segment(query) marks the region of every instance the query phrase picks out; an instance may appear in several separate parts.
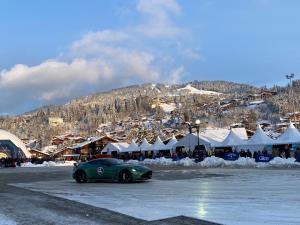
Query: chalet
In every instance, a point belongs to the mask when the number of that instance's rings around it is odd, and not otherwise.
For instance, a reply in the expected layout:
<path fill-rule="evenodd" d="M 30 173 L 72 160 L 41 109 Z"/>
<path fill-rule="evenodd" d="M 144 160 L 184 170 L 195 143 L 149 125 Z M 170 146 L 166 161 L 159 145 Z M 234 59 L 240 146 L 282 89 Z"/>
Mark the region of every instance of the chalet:
<path fill-rule="evenodd" d="M 107 143 L 115 143 L 119 141 L 109 136 L 105 135 L 106 136 L 98 137 L 92 137 L 85 141 L 77 144 L 73 146 L 68 148 L 71 151 L 67 153 L 70 154 L 79 154 L 81 159 L 86 159 L 90 158 L 95 155 L 101 152 Z"/>
<path fill-rule="evenodd" d="M 29 151 L 31 155 L 31 158 L 33 158 L 46 159 L 50 157 L 50 155 L 44 152 L 34 149 L 30 149 Z"/>
<path fill-rule="evenodd" d="M 59 145 L 63 144 L 64 140 L 63 138 L 58 137 L 54 137 L 51 142 L 53 146 L 54 145 Z"/>
<path fill-rule="evenodd" d="M 262 99 L 266 99 L 275 95 L 277 95 L 277 92 L 268 90 L 261 90 L 260 94 Z"/>
<path fill-rule="evenodd" d="M 69 148 L 64 148 L 62 149 L 61 149 L 54 153 L 53 156 L 55 159 L 62 160 L 76 160 L 80 158 L 80 154 L 76 150 Z"/>

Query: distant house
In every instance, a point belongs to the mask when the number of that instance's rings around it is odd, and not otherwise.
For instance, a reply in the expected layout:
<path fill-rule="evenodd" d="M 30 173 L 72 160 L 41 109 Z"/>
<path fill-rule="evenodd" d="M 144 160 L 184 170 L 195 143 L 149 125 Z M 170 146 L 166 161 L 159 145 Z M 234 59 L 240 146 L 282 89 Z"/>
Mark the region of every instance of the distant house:
<path fill-rule="evenodd" d="M 46 159 L 50 157 L 50 155 L 44 152 L 34 149 L 30 149 L 29 151 L 31 155 L 31 158 L 33 158 Z"/>
<path fill-rule="evenodd" d="M 109 136 L 105 135 L 106 136 L 98 137 L 92 137 L 85 141 L 72 146 L 62 151 L 62 155 L 61 153 L 60 156 L 65 157 L 64 156 L 73 154 L 74 155 L 78 154 L 79 155 L 81 159 L 87 159 L 92 157 L 97 154 L 101 153 L 106 144 L 111 143 L 115 143 L 119 141 Z"/>
<path fill-rule="evenodd" d="M 59 117 L 49 117 L 48 119 L 48 123 L 49 125 L 54 127 L 56 126 L 63 125 L 64 123 L 63 119 Z"/>
<path fill-rule="evenodd" d="M 261 90 L 260 94 L 262 99 L 266 99 L 275 95 L 277 95 L 277 92 L 268 90 Z"/>

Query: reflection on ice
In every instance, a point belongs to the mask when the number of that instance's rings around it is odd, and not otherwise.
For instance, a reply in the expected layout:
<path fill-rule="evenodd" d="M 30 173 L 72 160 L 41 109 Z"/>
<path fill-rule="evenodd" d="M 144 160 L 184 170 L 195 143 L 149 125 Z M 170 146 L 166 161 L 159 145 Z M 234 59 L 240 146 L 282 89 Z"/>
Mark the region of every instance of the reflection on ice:
<path fill-rule="evenodd" d="M 206 171 L 209 173 L 231 175 L 233 176 L 219 176 L 200 178 L 173 180 L 154 180 L 149 182 L 129 184 L 105 183 L 89 183 L 84 185 L 79 185 L 71 181 L 43 182 L 17 184 L 20 186 L 64 198 L 108 209 L 144 219 L 148 220 L 152 220 L 181 215 L 199 218 L 226 224 L 235 225 L 272 224 L 276 225 L 280 224 L 299 225 L 300 217 L 300 197 L 299 193 L 300 181 L 300 177 L 299 170 L 259 169 L 213 169 L 202 171 L 202 173 Z M 168 176 L 167 172 L 164 176 Z"/>

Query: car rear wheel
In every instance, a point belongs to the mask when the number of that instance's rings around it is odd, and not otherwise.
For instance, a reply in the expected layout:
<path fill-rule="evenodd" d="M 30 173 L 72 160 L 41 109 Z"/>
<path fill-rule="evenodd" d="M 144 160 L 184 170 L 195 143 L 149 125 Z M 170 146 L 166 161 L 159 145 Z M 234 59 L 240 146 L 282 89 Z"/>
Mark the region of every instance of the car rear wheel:
<path fill-rule="evenodd" d="M 132 182 L 132 174 L 127 170 L 122 170 L 119 175 L 119 182 L 123 183 L 127 183 Z"/>
<path fill-rule="evenodd" d="M 87 181 L 87 177 L 85 172 L 80 170 L 80 171 L 77 172 L 75 178 L 76 182 L 79 183 L 86 183 Z"/>

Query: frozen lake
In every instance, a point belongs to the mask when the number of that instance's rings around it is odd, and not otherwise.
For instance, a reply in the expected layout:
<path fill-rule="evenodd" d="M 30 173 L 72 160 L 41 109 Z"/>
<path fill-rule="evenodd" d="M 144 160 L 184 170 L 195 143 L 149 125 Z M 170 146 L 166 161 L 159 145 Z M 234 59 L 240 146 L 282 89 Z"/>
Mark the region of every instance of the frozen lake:
<path fill-rule="evenodd" d="M 147 220 L 152 220 L 181 215 L 184 215 L 229 225 L 277 224 L 300 225 L 300 197 L 299 193 L 300 187 L 300 170 L 296 169 L 220 169 L 197 169 L 203 173 L 211 173 L 213 176 L 202 177 L 192 176 L 189 180 L 189 174 L 198 172 L 195 170 L 179 170 L 180 178 L 176 179 L 176 172 L 172 171 L 172 179 L 169 180 L 168 171 L 162 171 L 163 175 L 155 176 L 153 180 L 149 182 L 128 184 L 108 183 L 97 183 L 77 184 L 72 180 L 68 180 L 49 182 L 40 182 L 16 184 L 17 186 L 63 198 L 80 202 L 122 213 Z M 183 174 L 186 174 L 185 179 L 181 179 Z"/>

